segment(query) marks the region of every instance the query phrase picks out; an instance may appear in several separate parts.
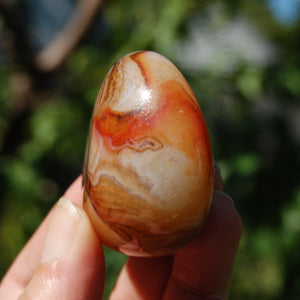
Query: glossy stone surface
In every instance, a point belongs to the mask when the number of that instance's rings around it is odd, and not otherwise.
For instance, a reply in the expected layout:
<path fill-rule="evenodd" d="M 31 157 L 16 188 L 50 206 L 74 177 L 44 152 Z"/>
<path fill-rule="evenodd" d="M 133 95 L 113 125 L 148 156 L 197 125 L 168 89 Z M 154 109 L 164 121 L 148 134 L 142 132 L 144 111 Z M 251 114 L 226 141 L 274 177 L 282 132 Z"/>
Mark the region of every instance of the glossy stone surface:
<path fill-rule="evenodd" d="M 109 247 L 132 256 L 157 256 L 173 253 L 193 240 L 201 228 L 207 216 L 212 197 L 213 187 L 213 159 L 210 141 L 205 121 L 196 99 L 190 87 L 178 69 L 166 58 L 154 52 L 141 51 L 129 54 L 115 63 L 105 78 L 97 98 L 93 112 L 84 168 L 84 208 L 88 214 L 102 242 Z"/>

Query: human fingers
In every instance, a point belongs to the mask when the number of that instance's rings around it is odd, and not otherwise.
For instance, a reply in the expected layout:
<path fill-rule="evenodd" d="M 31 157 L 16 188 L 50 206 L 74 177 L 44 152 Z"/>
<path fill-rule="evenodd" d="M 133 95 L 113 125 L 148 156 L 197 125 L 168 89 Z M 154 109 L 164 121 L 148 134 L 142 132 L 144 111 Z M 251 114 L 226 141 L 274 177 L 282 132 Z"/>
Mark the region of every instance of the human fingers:
<path fill-rule="evenodd" d="M 139 300 L 148 300 L 161 299 L 170 276 L 172 268 L 173 256 L 164 256 L 162 257 L 147 258 L 133 257 L 129 257 L 119 276 L 115 286 L 110 296 L 110 300 L 132 299 Z"/>
<path fill-rule="evenodd" d="M 222 191 L 223 189 L 223 181 L 221 175 L 220 169 L 218 164 L 215 161 L 214 166 L 214 190 Z"/>
<path fill-rule="evenodd" d="M 129 299 L 162 299 L 164 293 L 164 299 L 170 299 L 174 300 L 179 299 L 219 299 L 219 296 L 213 296 L 214 294 L 226 297 L 228 293 L 231 275 L 238 245 L 241 233 L 241 223 L 240 218 L 233 205 L 232 201 L 228 196 L 221 192 L 215 192 L 210 213 L 206 225 L 195 241 L 175 254 L 174 263 L 172 256 L 156 258 L 129 258 L 120 275 L 111 296 L 111 300 L 123 299 L 124 295 Z"/>
<path fill-rule="evenodd" d="M 228 196 L 221 192 L 215 191 L 211 208 L 207 221 L 202 231 L 195 241 L 175 254 L 172 272 L 163 300 L 196 299 L 204 299 L 210 295 L 218 295 L 226 298 L 228 294 L 231 276 L 241 234 L 242 227 L 240 217 L 234 206 L 233 202 Z"/>
<path fill-rule="evenodd" d="M 142 300 L 153 299 L 161 299 L 165 291 L 172 270 L 173 256 L 164 256 L 166 257 L 152 258 L 140 258 L 130 257 L 121 272 L 114 288 L 111 294 L 110 300 L 127 299 L 138 299 Z M 214 175 L 215 189 L 222 190 L 222 181 L 219 167 L 215 162 Z"/>
<path fill-rule="evenodd" d="M 0 299 L 17 299 L 18 296 L 28 284 L 31 279 L 36 268 L 39 263 L 46 233 L 49 222 L 52 214 L 52 209 L 47 216 L 33 235 L 24 247 L 15 260 L 6 274 L 3 278 L 1 282 L 0 289 Z M 64 195 L 74 203 L 80 204 L 82 200 L 82 178 L 80 175 L 70 186 Z"/>
<path fill-rule="evenodd" d="M 71 184 L 69 188 L 65 191 L 64 196 L 65 197 L 71 200 L 71 202 L 79 206 L 82 206 L 83 193 L 82 180 L 82 175 L 79 175 L 76 180 Z"/>
<path fill-rule="evenodd" d="M 31 280 L 20 296 L 19 300 L 28 299 L 83 299 L 101 299 L 103 294 L 104 286 L 104 261 L 102 248 L 100 243 L 85 212 L 80 207 L 73 205 L 71 201 L 66 198 L 61 198 L 55 208 L 50 222 L 48 228 L 40 261 L 35 271 Z"/>

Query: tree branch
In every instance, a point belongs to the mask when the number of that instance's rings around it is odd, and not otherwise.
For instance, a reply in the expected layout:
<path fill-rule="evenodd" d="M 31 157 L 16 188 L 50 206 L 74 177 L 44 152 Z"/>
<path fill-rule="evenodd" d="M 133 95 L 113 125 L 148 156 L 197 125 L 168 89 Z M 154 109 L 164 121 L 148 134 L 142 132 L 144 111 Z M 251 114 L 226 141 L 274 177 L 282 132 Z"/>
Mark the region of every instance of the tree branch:
<path fill-rule="evenodd" d="M 54 39 L 49 45 L 36 56 L 35 60 L 35 64 L 38 69 L 43 72 L 51 72 L 58 68 L 63 62 L 75 47 L 84 35 L 89 28 L 96 15 L 104 1 L 105 0 L 79 0 L 73 14 L 68 22 L 62 30 Z"/>
<path fill-rule="evenodd" d="M 20 22 L 18 18 L 8 4 L 0 0 L 0 11 L 8 28 L 11 29 L 15 36 L 15 41 L 14 50 L 19 53 L 18 57 L 21 57 L 21 61 L 30 69 L 39 73 L 51 73 L 60 67 L 85 34 L 91 25 L 96 15 L 104 2 L 104 0 L 78 0 L 77 4 L 72 15 L 64 27 L 52 41 L 42 50 L 36 55 L 34 56 L 29 37 L 25 27 Z"/>

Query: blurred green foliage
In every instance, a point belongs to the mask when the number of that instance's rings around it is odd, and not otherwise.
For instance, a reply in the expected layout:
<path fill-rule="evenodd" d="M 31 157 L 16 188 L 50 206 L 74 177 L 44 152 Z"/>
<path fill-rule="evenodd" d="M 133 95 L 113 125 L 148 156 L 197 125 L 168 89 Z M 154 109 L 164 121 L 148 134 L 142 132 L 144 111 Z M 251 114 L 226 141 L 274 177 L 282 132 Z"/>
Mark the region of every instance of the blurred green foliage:
<path fill-rule="evenodd" d="M 113 61 L 129 52 L 141 49 L 155 50 L 172 59 L 184 73 L 199 100 L 210 130 L 215 159 L 219 162 L 224 180 L 225 191 L 232 196 L 243 220 L 244 229 L 232 282 L 231 299 L 299 299 L 300 295 L 300 178 L 299 174 L 300 168 L 300 55 L 299 46 L 300 22 L 289 26 L 284 26 L 277 23 L 262 1 L 228 1 L 164 0 L 158 1 L 117 0 L 106 2 L 99 17 L 102 23 L 100 30 L 101 39 L 96 41 L 87 40 L 77 47 L 59 71 L 42 78 L 36 78 L 20 63 L 12 57 L 0 64 L 0 206 L 0 275 L 3 275 L 15 257 L 50 209 L 66 188 L 81 172 L 90 115 L 100 84 Z M 227 23 L 239 16 L 245 16 L 252 26 L 271 43 L 277 54 L 276 59 L 270 64 L 257 65 L 241 60 L 231 71 L 221 71 L 219 64 L 191 72 L 181 66 L 175 50 L 178 42 L 189 35 L 187 24 L 195 15 L 206 20 L 208 7 L 218 5 L 218 15 Z M 106 298 L 113 285 L 117 275 L 126 257 L 106 248 L 107 270 Z M 19 85 L 24 87 L 24 93 L 19 93 Z"/>

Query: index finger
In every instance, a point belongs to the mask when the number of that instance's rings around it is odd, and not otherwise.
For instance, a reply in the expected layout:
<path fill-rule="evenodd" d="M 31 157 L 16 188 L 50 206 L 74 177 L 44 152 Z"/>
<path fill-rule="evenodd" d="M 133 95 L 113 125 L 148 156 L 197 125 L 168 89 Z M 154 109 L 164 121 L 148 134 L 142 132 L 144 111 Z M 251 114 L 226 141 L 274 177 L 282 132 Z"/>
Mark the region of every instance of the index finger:
<path fill-rule="evenodd" d="M 227 298 L 230 284 L 230 280 L 241 234 L 241 230 L 242 226 L 239 214 L 234 207 L 233 202 L 227 195 L 219 191 L 215 191 L 212 204 L 207 222 L 196 240 L 175 254 L 173 268 L 171 276 L 163 300 L 190 299 L 201 299 L 211 295 L 218 295 Z"/>
<path fill-rule="evenodd" d="M 50 211 L 39 227 L 24 247 L 6 274 L 3 278 L 1 282 L 0 289 L 0 299 L 7 299 L 9 294 L 9 299 L 17 299 L 17 298 L 30 281 L 36 268 L 39 263 L 49 222 L 51 218 L 52 211 Z M 80 175 L 71 185 L 65 193 L 64 196 L 71 200 L 74 204 L 81 205 L 82 197 L 83 193 L 82 188 L 82 178 Z"/>

